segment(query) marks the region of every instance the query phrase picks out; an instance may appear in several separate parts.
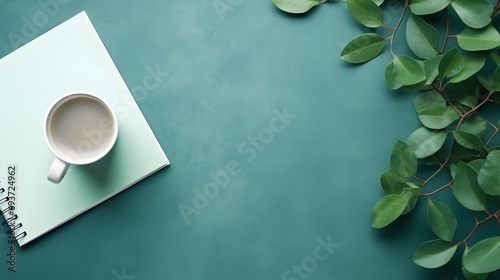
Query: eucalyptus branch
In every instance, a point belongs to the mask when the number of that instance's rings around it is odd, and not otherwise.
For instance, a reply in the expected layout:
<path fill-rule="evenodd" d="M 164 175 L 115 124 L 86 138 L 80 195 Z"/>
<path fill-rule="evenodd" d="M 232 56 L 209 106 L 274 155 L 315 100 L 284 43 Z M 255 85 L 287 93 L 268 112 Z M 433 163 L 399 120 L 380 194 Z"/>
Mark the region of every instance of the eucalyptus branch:
<path fill-rule="evenodd" d="M 475 111 L 475 115 L 483 121 L 485 122 L 493 128 L 493 129 L 498 130 L 498 129 L 492 122 L 487 119 L 483 117 L 479 114 L 476 112 Z"/>
<path fill-rule="evenodd" d="M 422 184 L 423 184 L 425 180 L 421 178 L 416 175 L 413 175 L 412 177 Z"/>
<path fill-rule="evenodd" d="M 483 100 L 473 108 L 464 114 L 463 115 L 462 117 L 465 118 L 469 115 L 475 112 L 485 104 L 486 104 L 491 96 L 494 92 L 492 91 L 490 91 L 484 100 Z"/>
<path fill-rule="evenodd" d="M 445 10 L 446 18 L 445 35 L 442 47 L 440 51 L 440 54 L 442 54 L 445 52 L 447 43 L 450 37 L 449 35 L 450 21 L 450 17 L 447 7 Z"/>
<path fill-rule="evenodd" d="M 456 140 L 453 140 L 450 150 L 444 163 L 440 164 L 440 166 L 427 180 L 426 179 L 422 185 L 424 186 L 428 183 L 435 177 L 443 170 L 445 169 L 450 160 L 454 149 L 457 143 L 456 144 Z"/>
<path fill-rule="evenodd" d="M 489 146 L 489 144 L 493 141 L 500 131 L 498 128 L 495 128 L 495 130 L 489 138 L 485 143 L 485 146 Z"/>
<path fill-rule="evenodd" d="M 387 38 L 390 39 L 390 51 L 393 56 L 395 56 L 395 54 L 393 48 L 393 43 L 395 36 L 399 29 L 402 23 L 407 10 L 408 10 L 409 6 L 409 0 L 405 0 L 405 4 L 404 5 L 399 19 L 396 25 L 393 29 L 390 29 L 393 31 L 391 35 Z"/>
<path fill-rule="evenodd" d="M 447 104 L 456 111 L 457 114 L 459 114 L 459 116 L 463 117 L 464 113 L 456 107 L 453 103 L 444 93 L 444 88 L 441 84 L 440 87 L 435 86 L 437 85 L 432 84 L 430 85 L 440 94 L 442 98 L 444 98 Z"/>
<path fill-rule="evenodd" d="M 500 209 L 493 214 L 487 215 L 489 216 L 480 221 L 476 218 L 478 217 L 474 217 L 475 221 L 475 225 L 471 231 L 467 236 L 466 238 L 459 242 L 457 243 L 459 244 L 463 244 L 467 242 L 472 236 L 479 227 L 494 218 L 497 219 L 500 215 Z"/>
<path fill-rule="evenodd" d="M 341 0 L 346 2 L 352 16 L 364 27 L 389 30 L 386 37 L 370 32 L 355 37 L 342 50 L 340 59 L 353 64 L 362 64 L 375 58 L 388 46 L 393 59 L 385 66 L 384 79 L 391 90 L 403 88 L 413 91 L 425 91 L 412 101 L 423 127 L 417 129 L 404 141 L 396 141 L 390 159 L 390 169 L 381 175 L 380 182 L 386 195 L 379 200 L 373 208 L 372 227 L 381 228 L 388 226 L 402 215 L 412 211 L 421 197 L 427 197 L 427 223 L 438 238 L 423 243 L 415 250 L 413 261 L 422 267 L 431 268 L 442 266 L 453 259 L 453 247 L 467 243 L 475 232 L 485 223 L 494 220 L 500 225 L 500 208 L 493 213 L 484 208 L 485 218 L 480 220 L 474 215 L 475 225 L 463 240 L 453 243 L 458 220 L 446 203 L 429 199 L 436 194 L 447 194 L 446 189 L 452 190 L 454 198 L 466 209 L 482 209 L 488 198 L 497 193 L 500 174 L 500 151 L 487 148 L 500 133 L 500 128 L 495 125 L 497 120 L 487 120 L 478 113 L 491 99 L 493 91 L 489 90 L 478 95 L 473 92 L 461 92 L 471 86 L 483 89 L 484 85 L 474 78 L 478 73 L 492 77 L 492 84 L 500 84 L 500 79 L 484 61 L 484 57 L 464 54 L 482 52 L 488 52 L 498 66 L 500 58 L 497 53 L 500 46 L 499 26 L 490 22 L 500 10 L 500 0 L 493 5 L 490 1 L 459 1 L 453 6 L 450 1 L 395 1 L 405 5 L 391 13 L 399 16 L 394 27 L 388 26 L 384 19 L 384 0 Z M 484 279 L 482 273 L 494 272 L 491 262 L 497 262 L 500 251 L 500 236 L 494 236 L 482 240 L 470 248 L 469 252 L 461 257 L 462 267 L 467 268 L 472 263 L 476 271 L 463 271 L 468 279 Z M 272 0 L 281 10 L 293 13 L 302 13 L 328 0 Z M 399 34 L 405 22 L 406 42 L 413 55 L 396 55 L 394 48 L 397 39 L 404 40 Z M 429 183 L 434 180 L 439 181 L 438 175 L 443 172 L 450 176 L 450 163 L 456 164 L 453 179 L 444 185 L 440 183 L 437 188 L 429 189 Z M 422 164 L 430 164 L 435 170 L 425 179 L 416 175 L 422 169 Z M 490 126 L 491 134 L 487 141 L 483 142 L 484 123 Z M 451 26 L 467 26 L 457 34 L 451 34 Z M 447 49 L 451 38 L 456 38 L 457 48 Z M 429 86 L 435 90 L 427 91 L 428 80 L 435 79 Z M 436 17 L 442 17 L 444 21 L 433 21 Z M 470 117 L 474 115 L 479 118 L 479 122 Z M 451 16 L 452 9 L 459 17 Z M 443 162 L 442 153 L 446 157 Z M 437 28 L 436 24 L 445 29 Z M 438 44 L 441 37 L 442 45 Z M 426 192 L 421 191 L 426 186 Z"/>
<path fill-rule="evenodd" d="M 451 188 L 454 181 L 455 180 L 453 180 L 448 183 L 431 192 L 427 193 L 424 193 L 420 195 L 422 196 L 431 196 L 445 189 L 450 188 Z"/>
<path fill-rule="evenodd" d="M 500 0 L 497 0 L 497 1 L 494 7 L 493 11 L 491 15 L 492 20 L 493 19 L 495 15 L 500 9 Z"/>

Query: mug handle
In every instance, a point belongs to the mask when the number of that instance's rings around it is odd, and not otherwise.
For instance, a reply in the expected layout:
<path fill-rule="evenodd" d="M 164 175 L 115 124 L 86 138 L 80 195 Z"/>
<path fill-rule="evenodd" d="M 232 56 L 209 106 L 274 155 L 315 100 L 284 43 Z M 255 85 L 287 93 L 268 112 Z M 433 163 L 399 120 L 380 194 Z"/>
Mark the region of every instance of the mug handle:
<path fill-rule="evenodd" d="M 61 181 L 64 177 L 70 165 L 69 163 L 63 161 L 58 158 L 55 158 L 49 170 L 47 178 L 50 181 L 57 184 L 61 182 Z"/>

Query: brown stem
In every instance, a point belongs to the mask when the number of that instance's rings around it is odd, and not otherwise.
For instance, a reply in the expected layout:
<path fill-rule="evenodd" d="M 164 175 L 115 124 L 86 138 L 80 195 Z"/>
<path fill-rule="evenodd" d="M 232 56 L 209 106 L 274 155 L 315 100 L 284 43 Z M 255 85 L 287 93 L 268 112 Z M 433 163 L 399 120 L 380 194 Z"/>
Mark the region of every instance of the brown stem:
<path fill-rule="evenodd" d="M 401 25 L 404 18 L 404 16 L 406 12 L 409 7 L 409 0 L 405 0 L 405 4 L 401 13 L 401 15 L 395 27 L 393 28 L 389 28 L 393 31 L 392 34 L 387 38 L 390 39 L 390 51 L 393 57 L 395 54 L 393 48 L 393 44 L 394 38 L 396 34 L 399 29 L 400 25 Z"/>
<path fill-rule="evenodd" d="M 462 244 L 467 242 L 468 240 L 479 227 L 484 224 L 490 220 L 494 218 L 498 220 L 499 218 L 500 213 L 500 209 L 494 213 L 489 215 L 484 219 L 480 221 L 478 221 L 477 217 L 474 217 L 475 221 L 475 226 L 467 236 L 466 238 L 459 242 L 458 243 L 458 244 Z"/>
<path fill-rule="evenodd" d="M 413 178 L 417 180 L 419 182 L 423 184 L 425 180 L 421 178 L 416 175 L 413 175 Z"/>
<path fill-rule="evenodd" d="M 445 9 L 446 17 L 446 28 L 444 41 L 442 47 L 440 51 L 441 54 L 445 52 L 446 46 L 449 38 L 450 38 L 449 34 L 450 20 L 450 16 L 447 8 Z"/>
<path fill-rule="evenodd" d="M 428 193 L 424 193 L 420 195 L 422 196 L 431 196 L 447 188 L 451 188 L 454 181 L 453 179 L 452 181 L 451 181 L 445 185 L 444 185 L 437 189 L 431 192 Z"/>
<path fill-rule="evenodd" d="M 500 131 L 498 128 L 495 128 L 495 131 L 485 143 L 485 146 L 488 146 L 491 142 L 497 135 Z"/>
<path fill-rule="evenodd" d="M 441 164 L 437 171 L 436 171 L 426 180 L 421 184 L 424 186 L 428 183 L 444 169 L 448 163 L 450 161 L 453 150 L 456 145 L 456 141 L 454 139 L 453 142 L 449 152 L 445 161 L 443 164 Z"/>
<path fill-rule="evenodd" d="M 489 99 L 493 93 L 493 91 L 490 91 L 484 100 L 483 100 L 477 105 L 473 108 L 464 114 L 463 115 L 464 118 L 471 114 L 475 112 L 480 108 L 486 103 L 489 102 Z"/>
<path fill-rule="evenodd" d="M 493 19 L 495 15 L 498 11 L 499 9 L 500 11 L 500 0 L 497 0 L 497 1 L 494 7 L 493 11 L 491 15 L 492 20 Z"/>
<path fill-rule="evenodd" d="M 444 88 L 443 86 L 437 87 L 436 85 L 432 84 L 430 85 L 445 99 L 446 103 L 456 111 L 459 116 L 463 117 L 463 112 L 460 111 L 451 101 L 445 94 L 444 96 Z"/>

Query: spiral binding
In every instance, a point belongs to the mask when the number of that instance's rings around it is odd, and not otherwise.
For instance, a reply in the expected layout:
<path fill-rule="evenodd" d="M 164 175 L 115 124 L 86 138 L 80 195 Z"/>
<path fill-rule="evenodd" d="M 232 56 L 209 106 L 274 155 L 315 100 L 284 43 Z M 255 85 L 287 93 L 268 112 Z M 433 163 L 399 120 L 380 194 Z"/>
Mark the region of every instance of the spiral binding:
<path fill-rule="evenodd" d="M 8 225 L 10 229 L 6 232 L 6 233 L 10 235 L 18 229 L 22 228 L 22 223 L 14 223 L 14 226 L 10 226 L 9 223 L 18 219 L 18 215 L 16 214 L 7 218 L 7 215 L 6 215 L 9 211 L 14 210 L 14 207 L 10 206 L 3 209 L 2 210 L 1 205 L 8 202 L 9 201 L 9 197 L 7 196 L 0 199 L 0 208 L 2 215 L 6 218 L 4 222 L 2 224 L 3 226 Z M 25 230 L 14 237 L 15 238 L 17 242 L 18 241 L 28 235 L 27 234 Z M 0 194 L 5 192 L 5 188 L 0 188 Z"/>

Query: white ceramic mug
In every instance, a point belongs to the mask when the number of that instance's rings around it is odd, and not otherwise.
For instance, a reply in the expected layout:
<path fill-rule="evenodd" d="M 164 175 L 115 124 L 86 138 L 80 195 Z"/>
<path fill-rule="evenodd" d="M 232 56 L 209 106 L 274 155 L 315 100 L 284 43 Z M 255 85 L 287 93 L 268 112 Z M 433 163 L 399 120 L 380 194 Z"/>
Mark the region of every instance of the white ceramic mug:
<path fill-rule="evenodd" d="M 50 150 L 56 157 L 49 170 L 47 178 L 50 182 L 58 183 L 63 179 L 70 165 L 83 165 L 93 163 L 104 157 L 112 148 L 116 141 L 118 133 L 118 123 L 116 115 L 108 103 L 93 93 L 82 91 L 76 91 L 67 93 L 53 102 L 47 111 L 44 124 L 45 139 Z"/>

